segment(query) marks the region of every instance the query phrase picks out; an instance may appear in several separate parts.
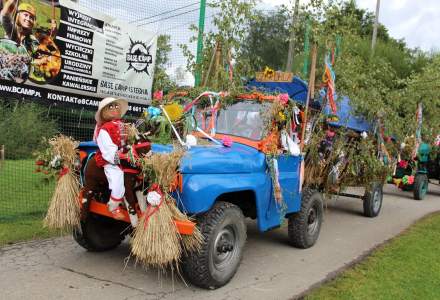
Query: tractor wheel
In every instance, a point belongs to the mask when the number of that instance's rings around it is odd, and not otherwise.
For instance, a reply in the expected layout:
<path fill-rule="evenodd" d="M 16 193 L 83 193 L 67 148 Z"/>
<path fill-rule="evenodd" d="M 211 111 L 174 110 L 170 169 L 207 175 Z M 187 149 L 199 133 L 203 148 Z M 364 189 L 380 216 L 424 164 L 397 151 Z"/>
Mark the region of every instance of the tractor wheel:
<path fill-rule="evenodd" d="M 369 217 L 375 217 L 379 215 L 382 206 L 383 198 L 382 184 L 378 183 L 372 183 L 369 189 L 366 190 L 364 195 L 363 206 L 363 210 L 364 216 Z"/>
<path fill-rule="evenodd" d="M 416 174 L 414 182 L 414 199 L 417 200 L 423 200 L 428 190 L 428 178 L 426 174 Z"/>
<path fill-rule="evenodd" d="M 288 221 L 288 236 L 290 244 L 295 247 L 304 249 L 312 247 L 316 242 L 318 238 L 323 220 L 323 200 L 321 195 L 318 191 L 311 189 L 305 189 L 303 191 L 300 211 L 289 216 Z"/>
<path fill-rule="evenodd" d="M 110 250 L 116 248 L 121 243 L 125 236 L 125 230 L 128 225 L 127 223 L 109 218 L 89 213 L 85 220 L 81 221 L 80 227 L 74 229 L 73 233 L 73 237 L 78 244 L 89 251 L 98 252 Z"/>
<path fill-rule="evenodd" d="M 197 218 L 197 222 L 204 239 L 200 251 L 192 254 L 184 258 L 183 263 L 183 270 L 186 278 L 193 284 L 200 287 L 208 289 L 215 289 L 227 284 L 235 274 L 238 268 L 242 258 L 243 250 L 246 239 L 246 227 L 243 214 L 240 208 L 228 202 L 218 201 L 212 209 Z"/>

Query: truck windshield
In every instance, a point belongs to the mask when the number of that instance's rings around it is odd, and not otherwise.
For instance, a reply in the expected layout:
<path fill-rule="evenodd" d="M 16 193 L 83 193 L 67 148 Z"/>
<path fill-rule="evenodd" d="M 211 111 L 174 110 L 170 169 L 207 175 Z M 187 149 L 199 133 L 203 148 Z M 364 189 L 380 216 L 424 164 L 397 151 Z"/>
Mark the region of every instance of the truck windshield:
<path fill-rule="evenodd" d="M 261 113 L 265 106 L 260 103 L 253 101 L 243 101 L 222 108 L 218 113 L 215 122 L 215 132 L 221 134 L 232 135 L 246 138 L 254 140 L 261 140 L 263 133 L 263 122 Z M 199 124 L 202 124 L 204 129 L 209 128 L 209 126 L 212 122 L 212 117 L 210 111 L 198 111 L 196 118 Z"/>

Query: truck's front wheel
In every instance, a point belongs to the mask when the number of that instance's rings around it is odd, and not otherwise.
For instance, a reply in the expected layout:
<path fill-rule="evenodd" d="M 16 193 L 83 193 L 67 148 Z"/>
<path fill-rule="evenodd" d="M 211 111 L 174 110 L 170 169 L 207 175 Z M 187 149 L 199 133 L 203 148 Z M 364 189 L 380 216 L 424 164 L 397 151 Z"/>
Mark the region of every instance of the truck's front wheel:
<path fill-rule="evenodd" d="M 200 251 L 184 258 L 183 265 L 183 270 L 186 276 L 191 283 L 202 288 L 215 289 L 225 285 L 235 274 L 242 258 L 243 249 L 246 239 L 246 227 L 243 214 L 239 207 L 230 203 L 220 201 L 215 204 L 213 208 L 199 217 L 197 222 L 204 239 Z"/>
<path fill-rule="evenodd" d="M 301 210 L 297 213 L 290 215 L 288 219 L 288 234 L 289 242 L 295 247 L 304 249 L 309 248 L 315 244 L 319 236 L 320 231 L 323 219 L 323 200 L 321 195 L 318 191 L 311 189 L 304 189 L 302 196 Z"/>

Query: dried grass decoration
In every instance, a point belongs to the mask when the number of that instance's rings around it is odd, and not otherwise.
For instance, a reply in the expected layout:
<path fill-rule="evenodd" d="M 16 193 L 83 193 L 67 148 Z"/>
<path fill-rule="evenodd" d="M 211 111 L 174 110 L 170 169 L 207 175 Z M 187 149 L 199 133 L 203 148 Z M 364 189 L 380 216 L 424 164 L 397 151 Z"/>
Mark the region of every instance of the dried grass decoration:
<path fill-rule="evenodd" d="M 178 150 L 168 154 L 158 153 L 143 157 L 139 160 L 144 174 L 153 183 L 148 191 L 150 196 L 156 196 L 158 202 L 153 204 L 149 202 L 146 210 L 143 214 L 138 225 L 135 229 L 132 241 L 132 247 L 131 252 L 136 258 L 136 262 L 140 262 L 145 266 L 149 266 L 162 268 L 178 266 L 183 251 L 195 251 L 200 249 L 201 241 L 201 234 L 196 227 L 193 235 L 182 237 L 177 230 L 173 219 L 182 220 L 189 220 L 189 218 L 178 209 L 175 201 L 169 193 L 174 184 L 179 164 L 184 154 L 184 150 Z"/>
<path fill-rule="evenodd" d="M 51 165 L 60 164 L 61 168 L 59 172 L 57 183 L 49 205 L 48 211 L 44 221 L 44 225 L 53 229 L 70 229 L 79 225 L 80 219 L 80 205 L 77 198 L 80 190 L 80 184 L 77 176 L 74 172 L 74 168 L 78 153 L 77 152 L 78 143 L 69 137 L 59 135 L 49 140 L 50 150 L 53 159 Z"/>

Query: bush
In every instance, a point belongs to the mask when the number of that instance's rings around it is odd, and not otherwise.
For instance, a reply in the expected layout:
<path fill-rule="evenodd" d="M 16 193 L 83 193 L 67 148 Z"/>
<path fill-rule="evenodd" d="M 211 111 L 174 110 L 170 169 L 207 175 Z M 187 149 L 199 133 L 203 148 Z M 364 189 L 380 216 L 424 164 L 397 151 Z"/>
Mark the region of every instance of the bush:
<path fill-rule="evenodd" d="M 5 145 L 5 153 L 6 159 L 24 159 L 32 157 L 32 152 L 36 150 L 43 137 L 52 137 L 56 132 L 56 124 L 53 120 L 49 120 L 46 116 L 47 112 L 42 106 L 32 103 L 21 103 L 13 101 L 0 100 L 0 145 Z"/>

